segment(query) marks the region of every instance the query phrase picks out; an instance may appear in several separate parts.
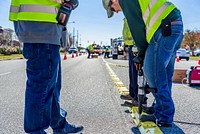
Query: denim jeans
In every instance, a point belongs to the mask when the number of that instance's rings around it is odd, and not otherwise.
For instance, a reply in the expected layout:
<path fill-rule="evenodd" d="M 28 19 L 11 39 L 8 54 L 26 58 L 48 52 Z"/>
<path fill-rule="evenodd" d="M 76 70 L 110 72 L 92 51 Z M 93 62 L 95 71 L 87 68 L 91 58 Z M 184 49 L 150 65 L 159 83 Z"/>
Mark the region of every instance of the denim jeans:
<path fill-rule="evenodd" d="M 171 90 L 172 86 L 172 78 L 174 71 L 174 66 L 176 55 L 176 51 L 180 48 L 183 37 L 183 25 L 181 24 L 171 25 L 172 30 L 172 34 L 171 35 L 166 37 L 162 36 L 161 29 L 161 28 L 158 29 L 151 40 L 146 52 L 144 62 L 144 74 L 150 87 L 153 88 L 157 88 L 157 93 L 152 94 L 155 96 L 156 103 L 154 107 L 155 112 L 154 115 L 158 121 L 168 123 L 172 123 L 175 111 L 174 102 L 173 102 Z M 181 21 L 181 19 L 178 20 Z"/>
<path fill-rule="evenodd" d="M 138 90 L 137 77 L 138 77 L 137 75 L 137 71 L 133 61 L 134 57 L 132 50 L 132 47 L 128 47 L 128 53 L 129 59 L 128 57 L 129 63 L 129 82 L 130 80 L 129 87 L 129 92 L 130 96 L 136 100 L 138 99 L 137 94 L 138 94 Z"/>
<path fill-rule="evenodd" d="M 33 134 L 45 134 L 44 130 L 50 126 L 54 129 L 60 128 L 64 126 L 66 122 L 65 115 L 66 117 L 66 112 L 60 108 L 60 101 L 61 79 L 61 66 L 60 55 L 59 51 L 60 47 L 58 45 L 33 43 L 24 43 L 23 52 L 24 57 L 27 59 L 26 69 L 27 75 L 25 98 L 24 122 L 25 132 Z"/>

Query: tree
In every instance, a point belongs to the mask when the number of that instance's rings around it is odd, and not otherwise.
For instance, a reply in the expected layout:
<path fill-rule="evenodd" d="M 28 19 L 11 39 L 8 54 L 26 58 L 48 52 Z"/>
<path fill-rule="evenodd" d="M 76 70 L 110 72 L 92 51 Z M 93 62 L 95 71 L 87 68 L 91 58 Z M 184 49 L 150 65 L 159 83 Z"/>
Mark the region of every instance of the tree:
<path fill-rule="evenodd" d="M 3 29 L 0 25 L 0 45 L 4 44 L 3 43 Z"/>
<path fill-rule="evenodd" d="M 4 35 L 4 39 L 3 39 L 6 44 L 7 45 L 11 45 L 12 39 L 12 38 L 14 31 L 13 30 L 9 28 L 4 28 L 6 29 L 2 29 L 4 30 L 3 35 Z"/>
<path fill-rule="evenodd" d="M 186 47 L 184 46 L 188 45 L 192 51 L 193 52 L 196 48 L 200 48 L 200 31 L 196 29 L 195 30 L 191 30 L 187 29 L 184 35 L 183 43 L 183 47 Z"/>

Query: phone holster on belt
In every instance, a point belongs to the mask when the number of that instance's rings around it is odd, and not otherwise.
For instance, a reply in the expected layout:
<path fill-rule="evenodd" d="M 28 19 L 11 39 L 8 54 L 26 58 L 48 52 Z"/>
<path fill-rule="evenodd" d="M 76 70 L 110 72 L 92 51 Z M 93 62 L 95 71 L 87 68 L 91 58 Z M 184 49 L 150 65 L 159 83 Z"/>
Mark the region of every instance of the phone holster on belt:
<path fill-rule="evenodd" d="M 169 20 L 162 20 L 161 27 L 162 31 L 162 35 L 166 37 L 166 36 L 170 36 L 172 32 L 171 29 L 171 21 Z"/>

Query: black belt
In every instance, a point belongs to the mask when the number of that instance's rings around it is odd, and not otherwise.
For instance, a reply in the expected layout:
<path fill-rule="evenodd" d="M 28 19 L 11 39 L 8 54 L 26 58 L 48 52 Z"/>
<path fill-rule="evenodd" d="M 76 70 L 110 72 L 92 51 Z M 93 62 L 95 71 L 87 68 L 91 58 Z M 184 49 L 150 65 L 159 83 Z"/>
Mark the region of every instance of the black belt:
<path fill-rule="evenodd" d="M 171 25 L 183 25 L 183 22 L 181 21 L 173 21 L 172 20 Z"/>

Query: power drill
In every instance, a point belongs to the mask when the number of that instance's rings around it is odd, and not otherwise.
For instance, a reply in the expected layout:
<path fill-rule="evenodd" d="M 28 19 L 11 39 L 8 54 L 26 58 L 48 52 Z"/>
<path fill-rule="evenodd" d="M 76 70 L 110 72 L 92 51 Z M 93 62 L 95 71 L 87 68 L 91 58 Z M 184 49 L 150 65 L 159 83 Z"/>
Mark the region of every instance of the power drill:
<path fill-rule="evenodd" d="M 77 7 L 79 3 L 78 0 L 64 0 L 62 4 L 61 5 L 61 6 L 59 10 L 56 18 L 58 22 L 58 24 L 65 26 L 66 26 L 66 25 L 68 21 L 72 10 L 76 8 Z"/>
<path fill-rule="evenodd" d="M 142 68 L 138 70 L 138 112 L 140 116 L 142 112 L 142 104 L 144 103 L 146 95 L 145 94 L 145 90 L 146 80 L 144 76 Z"/>

